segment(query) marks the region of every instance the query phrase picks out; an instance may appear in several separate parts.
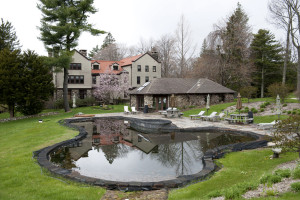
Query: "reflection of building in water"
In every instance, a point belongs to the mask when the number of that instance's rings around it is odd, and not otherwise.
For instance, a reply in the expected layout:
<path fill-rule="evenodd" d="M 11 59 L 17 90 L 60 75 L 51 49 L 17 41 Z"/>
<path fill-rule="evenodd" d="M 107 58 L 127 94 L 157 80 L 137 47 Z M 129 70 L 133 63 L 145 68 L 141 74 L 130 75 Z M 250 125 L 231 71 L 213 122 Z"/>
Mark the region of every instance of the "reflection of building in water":
<path fill-rule="evenodd" d="M 83 122 L 79 123 L 74 123 L 74 125 L 84 128 L 87 132 L 88 133 L 85 139 L 82 140 L 77 143 L 82 144 L 78 146 L 75 142 L 74 146 L 70 146 L 69 150 L 72 158 L 74 159 L 72 160 L 77 160 L 82 157 L 86 157 L 88 156 L 87 152 L 92 149 L 92 126 L 93 122 Z"/>
<path fill-rule="evenodd" d="M 124 138 L 126 141 L 132 144 L 132 146 L 137 148 L 148 154 L 149 153 L 152 151 L 153 153 L 154 148 L 158 146 L 156 145 L 158 144 L 152 143 L 152 142 L 148 137 L 147 135 L 143 135 L 138 133 L 137 132 L 132 130 L 128 130 L 128 135 L 125 137 Z M 156 149 L 155 153 L 156 151 L 157 153 L 157 148 Z"/>

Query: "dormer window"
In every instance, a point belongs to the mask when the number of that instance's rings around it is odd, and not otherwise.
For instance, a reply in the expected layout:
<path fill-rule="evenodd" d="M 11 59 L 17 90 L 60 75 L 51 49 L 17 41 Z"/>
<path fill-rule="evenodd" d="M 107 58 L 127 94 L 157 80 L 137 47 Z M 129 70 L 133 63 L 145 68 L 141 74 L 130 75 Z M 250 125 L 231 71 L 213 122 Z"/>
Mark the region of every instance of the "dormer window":
<path fill-rule="evenodd" d="M 95 70 L 99 70 L 99 64 L 93 64 L 93 69 Z"/>
<path fill-rule="evenodd" d="M 81 70 L 81 63 L 70 63 L 70 70 Z"/>
<path fill-rule="evenodd" d="M 113 70 L 118 70 L 118 65 L 113 65 Z"/>

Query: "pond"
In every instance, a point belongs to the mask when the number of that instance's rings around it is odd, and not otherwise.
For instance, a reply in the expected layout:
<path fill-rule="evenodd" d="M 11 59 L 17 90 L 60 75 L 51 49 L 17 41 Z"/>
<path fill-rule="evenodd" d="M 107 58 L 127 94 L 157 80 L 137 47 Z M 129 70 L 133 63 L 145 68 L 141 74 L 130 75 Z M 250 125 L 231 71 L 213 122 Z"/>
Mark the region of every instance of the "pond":
<path fill-rule="evenodd" d="M 106 180 L 119 181 L 123 181 L 154 182 L 173 179 L 180 176 L 194 174 L 202 170 L 203 166 L 202 158 L 206 150 L 224 145 L 255 140 L 251 137 L 237 134 L 218 132 L 175 132 L 164 134 L 146 134 L 130 129 L 128 121 L 112 119 L 96 119 L 91 121 L 71 123 L 79 127 L 83 127 L 88 133 L 86 138 L 82 140 L 57 149 L 50 154 L 50 159 L 52 163 L 66 169 L 70 169 L 78 172 L 82 175 Z"/>

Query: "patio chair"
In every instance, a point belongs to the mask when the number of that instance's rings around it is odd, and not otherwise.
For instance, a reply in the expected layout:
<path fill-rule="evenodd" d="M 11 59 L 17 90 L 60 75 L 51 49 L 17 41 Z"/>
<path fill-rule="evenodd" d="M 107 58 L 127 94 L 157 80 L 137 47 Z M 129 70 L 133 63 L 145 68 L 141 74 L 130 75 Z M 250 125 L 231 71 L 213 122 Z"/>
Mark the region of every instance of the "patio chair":
<path fill-rule="evenodd" d="M 253 112 L 249 111 L 251 112 L 248 112 L 248 118 L 246 120 L 246 124 L 253 123 L 254 121 Z"/>
<path fill-rule="evenodd" d="M 221 121 L 221 120 L 225 115 L 225 113 L 220 113 L 220 114 L 213 117 L 212 120 L 215 121 Z"/>
<path fill-rule="evenodd" d="M 129 114 L 131 112 L 128 110 L 128 106 L 124 106 L 124 114 Z"/>
<path fill-rule="evenodd" d="M 131 107 L 131 111 L 133 111 L 130 113 L 134 114 L 137 114 L 138 112 L 135 107 Z"/>
<path fill-rule="evenodd" d="M 212 119 L 216 116 L 217 112 L 213 112 L 208 116 L 201 116 L 202 121 L 203 120 L 207 120 L 205 121 Z"/>
<path fill-rule="evenodd" d="M 202 115 L 206 112 L 204 111 L 200 111 L 199 114 L 195 115 L 189 115 L 191 119 L 195 118 L 193 119 L 199 118 L 200 120 L 201 116 L 204 116 Z"/>
<path fill-rule="evenodd" d="M 259 123 L 257 126 L 258 129 L 263 129 L 264 130 L 268 129 L 272 129 L 275 124 L 276 124 L 276 120 L 275 120 L 270 123 Z"/>

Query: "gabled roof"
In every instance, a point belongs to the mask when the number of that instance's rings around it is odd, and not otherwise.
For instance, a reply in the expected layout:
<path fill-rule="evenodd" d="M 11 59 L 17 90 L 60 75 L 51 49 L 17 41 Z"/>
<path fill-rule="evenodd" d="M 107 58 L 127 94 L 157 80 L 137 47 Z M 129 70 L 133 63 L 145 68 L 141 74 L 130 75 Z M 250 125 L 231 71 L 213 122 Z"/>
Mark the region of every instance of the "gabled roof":
<path fill-rule="evenodd" d="M 121 66 L 127 66 L 132 64 L 132 62 L 134 62 L 142 56 L 145 54 L 141 54 L 139 55 L 138 55 L 130 57 L 125 58 L 119 61 L 121 64 L 122 62 Z"/>
<path fill-rule="evenodd" d="M 202 78 L 204 79 L 198 79 L 178 78 L 160 78 L 152 80 L 147 86 L 146 86 L 142 89 L 137 88 L 131 91 L 130 94 L 203 94 L 224 93 L 235 93 L 235 91 L 234 91 L 208 79 Z"/>
<path fill-rule="evenodd" d="M 94 70 L 92 67 L 92 73 L 95 74 L 100 74 L 98 73 L 102 74 L 106 73 L 107 74 L 120 74 L 123 70 L 121 66 L 120 68 L 120 62 L 116 61 L 111 61 L 97 60 L 93 60 L 91 61 L 92 65 L 95 63 L 99 64 L 99 70 Z M 112 70 L 111 68 L 113 64 L 119 64 L 119 68 L 118 69 L 120 70 Z"/>

